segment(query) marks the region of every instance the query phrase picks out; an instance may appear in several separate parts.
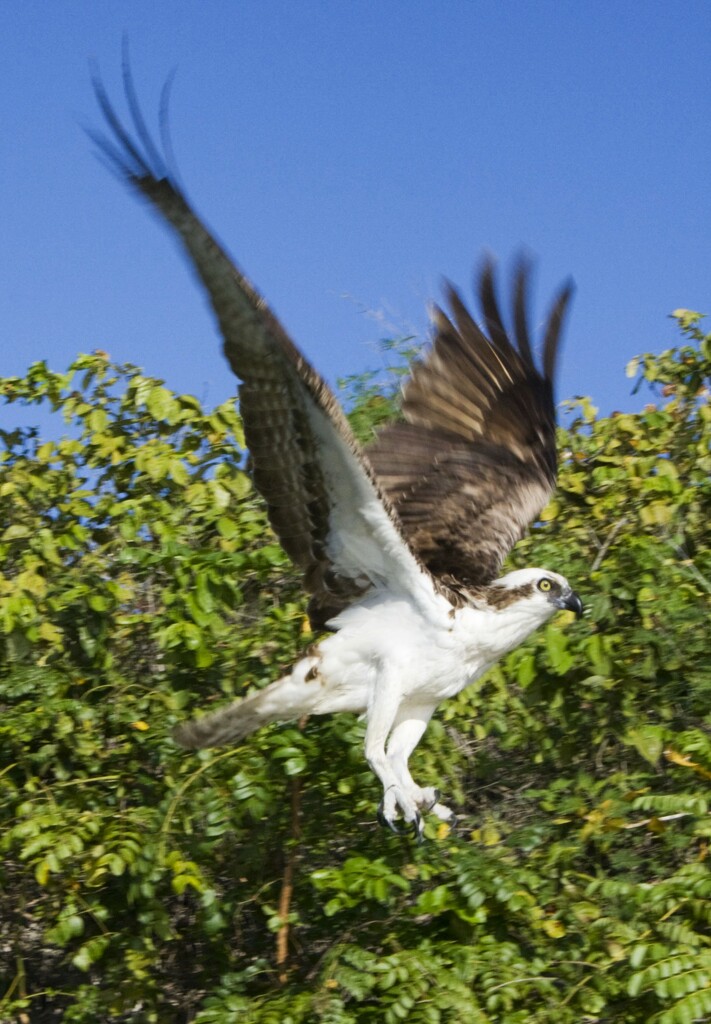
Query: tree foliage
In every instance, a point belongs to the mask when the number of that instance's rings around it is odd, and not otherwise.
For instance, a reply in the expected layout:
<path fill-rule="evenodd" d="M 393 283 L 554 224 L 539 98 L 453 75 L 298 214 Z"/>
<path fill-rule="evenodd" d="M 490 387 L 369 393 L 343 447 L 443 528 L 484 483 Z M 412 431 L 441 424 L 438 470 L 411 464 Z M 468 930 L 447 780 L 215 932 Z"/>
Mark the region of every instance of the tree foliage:
<path fill-rule="evenodd" d="M 115 366 L 102 354 L 80 357 L 65 375 L 35 363 L 24 377 L 0 380 L 5 403 L 47 405 L 67 421 L 63 438 L 43 441 L 32 428 L 0 433 L 0 583 L 1 707 L 0 1021 L 86 1023 L 109 1021 L 281 1024 L 612 1022 L 672 1024 L 711 1020 L 711 964 L 708 788 L 711 770 L 707 625 L 711 584 L 709 451 L 711 342 L 696 314 L 678 310 L 678 347 L 634 361 L 628 372 L 651 395 L 641 412 L 599 417 L 587 398 L 568 403 L 559 491 L 514 559 L 560 570 L 576 583 L 590 610 L 581 624 L 562 614 L 472 688 L 442 707 L 414 758 L 416 775 L 440 783 L 463 810 L 457 829 L 430 823 L 422 847 L 376 826 L 377 785 L 362 758 L 363 726 L 351 716 L 266 728 L 237 748 L 188 754 L 171 743 L 171 728 L 195 709 L 231 699 L 275 679 L 311 641 L 299 581 L 272 535 L 245 471 L 239 416 L 229 403 L 209 412 L 131 366 Z M 349 384 L 359 433 L 393 414 L 394 386 L 365 377 Z"/>

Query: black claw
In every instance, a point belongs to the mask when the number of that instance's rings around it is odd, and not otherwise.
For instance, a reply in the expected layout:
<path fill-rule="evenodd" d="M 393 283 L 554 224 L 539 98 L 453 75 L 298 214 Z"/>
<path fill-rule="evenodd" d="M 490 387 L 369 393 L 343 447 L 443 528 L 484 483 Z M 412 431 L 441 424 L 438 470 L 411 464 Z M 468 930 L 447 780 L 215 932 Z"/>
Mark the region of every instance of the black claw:
<path fill-rule="evenodd" d="M 404 827 L 400 828 L 395 821 L 388 819 L 385 815 L 383 809 L 383 803 L 382 800 L 377 810 L 377 820 L 380 825 L 387 828 L 396 835 L 400 836 L 407 835 L 411 833 L 418 843 L 424 842 L 423 825 L 421 816 L 418 812 L 411 822 L 405 823 Z"/>
<path fill-rule="evenodd" d="M 397 835 L 401 835 L 405 833 L 397 826 L 395 822 L 386 817 L 383 811 L 383 802 L 381 801 L 377 811 L 377 820 L 380 825 L 387 828 Z"/>

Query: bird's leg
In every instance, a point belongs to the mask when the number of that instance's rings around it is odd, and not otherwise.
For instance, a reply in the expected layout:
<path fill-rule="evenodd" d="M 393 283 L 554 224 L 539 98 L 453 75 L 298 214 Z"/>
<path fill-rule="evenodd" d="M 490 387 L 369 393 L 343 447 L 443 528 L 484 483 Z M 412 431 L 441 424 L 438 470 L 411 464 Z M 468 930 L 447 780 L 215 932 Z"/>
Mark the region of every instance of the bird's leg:
<path fill-rule="evenodd" d="M 420 787 L 413 781 L 408 764 L 409 758 L 420 740 L 434 711 L 432 707 L 408 707 L 400 709 L 392 729 L 387 747 L 387 757 L 402 790 L 408 793 L 412 800 L 420 810 L 434 814 L 443 821 L 453 825 L 457 818 L 452 811 L 439 801 L 439 791 L 433 787 Z"/>
<path fill-rule="evenodd" d="M 368 722 L 365 739 L 365 755 L 371 768 L 383 784 L 384 794 L 378 812 L 378 820 L 395 832 L 400 831 L 395 823 L 399 809 L 406 824 L 411 826 L 419 838 L 422 832 L 422 822 L 417 805 L 410 793 L 403 788 L 385 751 L 385 744 L 397 715 L 401 697 L 400 688 L 394 679 L 386 679 L 381 676 L 376 683 L 367 713 Z"/>

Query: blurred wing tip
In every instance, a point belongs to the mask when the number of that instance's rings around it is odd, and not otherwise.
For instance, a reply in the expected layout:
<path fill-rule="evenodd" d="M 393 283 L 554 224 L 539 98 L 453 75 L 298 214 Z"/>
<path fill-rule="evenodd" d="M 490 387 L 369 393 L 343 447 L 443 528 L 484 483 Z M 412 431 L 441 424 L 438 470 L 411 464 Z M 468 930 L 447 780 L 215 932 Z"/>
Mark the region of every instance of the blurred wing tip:
<path fill-rule="evenodd" d="M 482 253 L 479 260 L 478 271 L 480 275 L 492 275 L 495 271 L 498 264 L 498 260 L 493 250 L 486 248 Z"/>
<path fill-rule="evenodd" d="M 436 302 L 429 303 L 428 312 L 430 321 L 435 329 L 439 331 L 445 331 L 451 328 L 451 323 L 447 314 L 443 308 Z M 445 297 L 451 299 L 450 283 L 446 282 L 445 293 Z"/>
<path fill-rule="evenodd" d="M 566 305 L 574 295 L 576 290 L 576 282 L 572 275 L 569 275 L 563 282 L 558 293 L 560 297 L 564 297 Z"/>
<path fill-rule="evenodd" d="M 558 288 L 553 301 L 549 318 L 551 329 L 555 329 L 556 333 L 560 333 L 567 312 L 576 290 L 576 285 L 572 276 L 568 276 Z"/>
<path fill-rule="evenodd" d="M 575 281 L 570 275 L 560 287 L 554 299 L 548 319 L 543 346 L 543 366 L 545 378 L 552 383 L 555 375 L 557 357 L 559 345 L 565 322 L 566 315 L 575 291 Z"/>
<path fill-rule="evenodd" d="M 128 37 L 124 35 L 122 42 L 122 55 L 121 66 L 123 89 L 133 135 L 124 125 L 110 100 L 96 59 L 92 57 L 89 62 L 91 84 L 100 110 L 108 130 L 107 135 L 87 128 L 87 133 L 98 148 L 100 158 L 113 169 L 137 184 L 143 179 L 165 180 L 179 192 L 181 191 L 175 165 L 169 129 L 169 107 L 171 91 L 177 68 L 172 69 L 162 87 L 159 108 L 159 127 L 161 148 L 156 144 L 148 128 L 139 102 L 129 57 Z"/>
<path fill-rule="evenodd" d="M 536 265 L 536 261 L 529 251 L 522 250 L 515 256 L 513 264 L 513 273 L 514 287 L 525 290 L 533 275 Z"/>

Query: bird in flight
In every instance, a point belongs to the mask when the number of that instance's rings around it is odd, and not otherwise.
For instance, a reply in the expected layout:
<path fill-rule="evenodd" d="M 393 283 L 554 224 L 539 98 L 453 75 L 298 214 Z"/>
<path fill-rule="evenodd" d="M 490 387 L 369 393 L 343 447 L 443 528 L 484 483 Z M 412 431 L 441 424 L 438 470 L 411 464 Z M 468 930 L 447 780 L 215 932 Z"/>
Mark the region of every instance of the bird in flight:
<path fill-rule="evenodd" d="M 454 287 L 446 286 L 446 311 L 435 308 L 432 345 L 403 388 L 402 421 L 384 427 L 369 446 L 361 448 L 331 390 L 294 344 L 279 320 L 186 201 L 171 169 L 165 132 L 161 150 L 146 128 L 128 66 L 124 60 L 124 86 L 133 132 L 120 121 L 97 74 L 93 85 L 105 122 L 105 132 L 90 132 L 106 163 L 153 207 L 178 236 L 215 312 L 229 364 L 239 380 L 239 401 L 254 483 L 266 503 L 269 520 L 285 551 L 302 573 L 312 627 L 329 632 L 286 675 L 242 700 L 178 727 L 176 741 L 191 749 L 235 743 L 266 724 L 314 714 L 356 712 L 366 718 L 365 757 L 384 788 L 377 819 L 395 831 L 410 830 L 420 839 L 427 812 L 446 822 L 455 818 L 435 787 L 416 784 L 407 764 L 438 705 L 471 684 L 561 608 L 582 614 L 582 602 L 564 577 L 547 569 L 527 568 L 499 575 L 504 559 L 553 494 L 557 467 L 553 381 L 561 329 L 572 292 L 570 281 L 556 295 L 544 330 L 540 366 L 536 361 L 527 323 L 528 262 L 519 260 L 513 281 L 512 330 L 507 328 L 498 303 L 493 262 L 485 260 L 477 280 L 483 327 L 477 324 Z"/>

